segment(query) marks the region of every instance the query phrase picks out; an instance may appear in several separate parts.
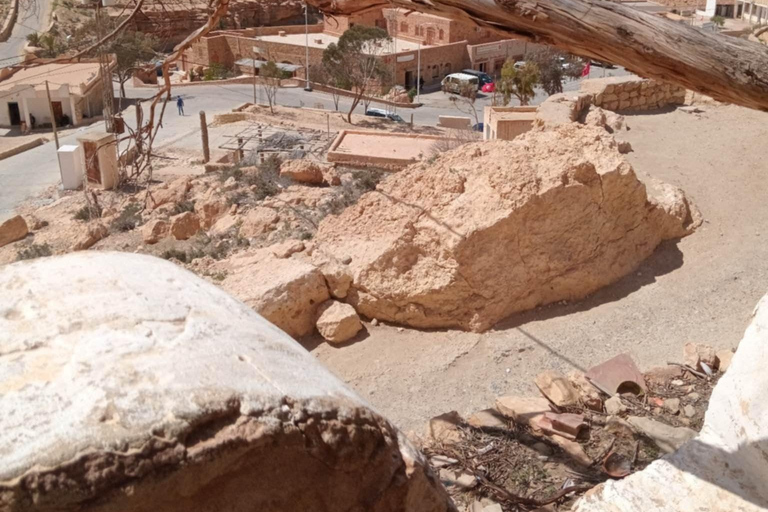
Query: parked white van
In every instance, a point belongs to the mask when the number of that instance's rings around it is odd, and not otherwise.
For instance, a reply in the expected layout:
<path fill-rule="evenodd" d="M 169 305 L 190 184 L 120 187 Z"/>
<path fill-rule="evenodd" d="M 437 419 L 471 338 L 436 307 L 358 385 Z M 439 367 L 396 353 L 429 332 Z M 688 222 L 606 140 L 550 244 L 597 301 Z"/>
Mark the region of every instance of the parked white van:
<path fill-rule="evenodd" d="M 441 83 L 443 92 L 446 92 L 456 94 L 464 94 L 476 92 L 479 86 L 479 81 L 478 77 L 464 73 L 453 73 L 446 76 Z"/>

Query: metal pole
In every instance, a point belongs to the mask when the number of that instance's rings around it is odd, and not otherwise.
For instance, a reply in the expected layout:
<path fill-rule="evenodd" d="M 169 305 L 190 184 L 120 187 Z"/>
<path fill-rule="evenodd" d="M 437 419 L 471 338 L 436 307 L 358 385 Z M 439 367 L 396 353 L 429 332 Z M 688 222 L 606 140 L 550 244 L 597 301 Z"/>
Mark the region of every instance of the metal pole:
<path fill-rule="evenodd" d="M 310 74 L 309 70 L 310 66 L 309 59 L 309 48 L 308 25 L 308 6 L 305 0 L 304 4 L 305 24 L 305 54 L 305 72 L 306 84 L 304 90 L 308 92 L 312 92 L 312 88 L 310 84 Z"/>
<path fill-rule="evenodd" d="M 421 41 L 418 42 L 417 63 L 417 103 L 420 103 L 421 76 Z"/>
<path fill-rule="evenodd" d="M 203 164 L 208 163 L 210 160 L 209 142 L 206 118 L 206 115 L 204 111 L 199 111 L 203 152 Z"/>
<path fill-rule="evenodd" d="M 51 99 L 48 81 L 45 81 L 47 97 L 49 105 L 49 109 L 51 117 L 54 137 L 57 150 L 59 149 L 59 141 L 57 133 L 57 126 Z"/>

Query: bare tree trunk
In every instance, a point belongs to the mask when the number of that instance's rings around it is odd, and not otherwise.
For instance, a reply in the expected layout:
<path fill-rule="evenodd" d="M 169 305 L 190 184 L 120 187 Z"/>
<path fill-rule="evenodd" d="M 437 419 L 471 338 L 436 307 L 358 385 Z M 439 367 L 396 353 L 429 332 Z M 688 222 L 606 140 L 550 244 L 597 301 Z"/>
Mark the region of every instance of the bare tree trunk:
<path fill-rule="evenodd" d="M 722 101 L 761 110 L 768 111 L 768 53 L 763 45 L 738 38 L 705 32 L 693 27 L 676 23 L 614 2 L 595 0 L 425 0 L 307 0 L 327 14 L 351 14 L 379 7 L 399 7 L 436 14 L 472 23 L 504 35 L 518 35 L 539 43 L 554 45 L 566 51 L 585 57 L 619 64 L 640 75 L 676 84 Z"/>

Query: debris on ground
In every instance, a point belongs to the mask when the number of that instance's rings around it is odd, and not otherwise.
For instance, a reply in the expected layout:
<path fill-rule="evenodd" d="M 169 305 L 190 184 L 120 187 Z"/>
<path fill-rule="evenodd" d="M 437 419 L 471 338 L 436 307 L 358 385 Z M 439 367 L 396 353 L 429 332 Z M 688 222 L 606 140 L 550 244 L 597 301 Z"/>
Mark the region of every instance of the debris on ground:
<path fill-rule="evenodd" d="M 629 354 L 621 354 L 589 370 L 587 381 L 601 384 L 586 390 L 574 383 L 579 373 L 568 379 L 553 370 L 537 375 L 535 382 L 543 397 L 509 395 L 497 398 L 495 408 L 478 411 L 465 420 L 455 410 L 432 419 L 423 446 L 431 465 L 462 511 L 568 510 L 578 497 L 596 485 L 610 479 L 620 479 L 642 469 L 663 455 L 672 452 L 697 435 L 702 425 L 710 394 L 722 372 L 702 378 L 683 366 L 673 365 L 640 373 Z M 600 400 L 599 410 L 595 410 L 594 397 Z M 699 352 L 708 353 L 706 347 L 699 347 Z M 682 355 L 689 358 L 690 348 Z"/>

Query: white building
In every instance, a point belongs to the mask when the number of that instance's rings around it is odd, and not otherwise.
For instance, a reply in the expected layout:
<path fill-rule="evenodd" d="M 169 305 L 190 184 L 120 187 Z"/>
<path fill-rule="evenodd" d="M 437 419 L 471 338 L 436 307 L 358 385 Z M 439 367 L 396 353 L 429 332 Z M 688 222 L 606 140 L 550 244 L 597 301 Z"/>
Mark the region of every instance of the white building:
<path fill-rule="evenodd" d="M 84 119 L 101 116 L 103 108 L 102 90 L 99 64 L 95 62 L 73 62 L 71 63 L 51 63 L 25 68 L 11 67 L 0 70 L 0 126 L 7 127 L 20 125 L 24 121 L 28 127 L 51 124 L 51 113 L 46 92 L 46 81 L 48 82 L 53 110 L 58 126 L 64 125 L 67 119 L 71 125 L 81 124 Z"/>
<path fill-rule="evenodd" d="M 737 4 L 742 7 L 741 12 L 741 17 L 747 21 L 759 25 L 768 22 L 768 0 L 739 0 Z"/>

